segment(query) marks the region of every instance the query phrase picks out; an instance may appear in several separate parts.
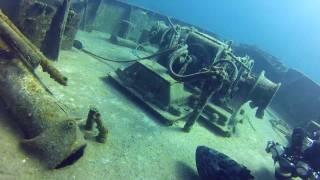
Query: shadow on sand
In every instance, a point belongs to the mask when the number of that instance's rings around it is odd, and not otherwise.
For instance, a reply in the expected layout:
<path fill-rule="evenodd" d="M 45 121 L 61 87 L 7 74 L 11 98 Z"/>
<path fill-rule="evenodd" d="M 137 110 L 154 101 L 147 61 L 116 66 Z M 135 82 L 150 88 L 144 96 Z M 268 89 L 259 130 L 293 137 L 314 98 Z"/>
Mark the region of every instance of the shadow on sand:
<path fill-rule="evenodd" d="M 274 174 L 274 172 L 272 172 L 266 168 L 262 168 L 257 171 L 251 173 L 254 175 L 255 179 L 264 180 L 273 180 L 275 179 Z"/>
<path fill-rule="evenodd" d="M 195 170 L 188 165 L 184 162 L 180 161 L 177 161 L 176 164 L 176 175 L 177 179 L 190 180 L 200 180 L 200 178 Z"/>

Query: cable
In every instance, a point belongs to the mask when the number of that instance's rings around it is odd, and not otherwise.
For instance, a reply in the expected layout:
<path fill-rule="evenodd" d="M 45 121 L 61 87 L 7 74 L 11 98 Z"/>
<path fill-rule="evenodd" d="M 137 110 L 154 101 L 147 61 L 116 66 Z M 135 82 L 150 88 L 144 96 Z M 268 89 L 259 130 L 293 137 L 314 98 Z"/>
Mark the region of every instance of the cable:
<path fill-rule="evenodd" d="M 180 56 L 187 52 L 188 46 L 186 45 L 178 49 L 174 52 L 170 58 L 168 66 L 168 68 L 170 75 L 174 77 L 176 79 L 180 81 L 187 81 L 191 79 L 193 79 L 199 76 L 206 75 L 211 72 L 208 71 L 200 72 L 199 72 L 186 75 L 181 75 L 176 73 L 173 69 L 173 65 L 176 60 Z"/>
<path fill-rule="evenodd" d="M 239 73 L 238 70 L 237 66 L 231 61 L 229 60 L 220 60 L 218 61 L 213 63 L 212 66 L 217 66 L 219 64 L 227 64 L 231 65 L 231 66 L 233 69 L 233 75 L 231 79 L 229 80 L 232 82 L 234 82 L 237 78 Z"/>
<path fill-rule="evenodd" d="M 179 57 L 188 52 L 188 46 L 186 45 L 178 49 L 174 52 L 170 58 L 168 66 L 168 69 L 171 76 L 176 79 L 182 81 L 188 81 L 199 77 L 200 76 L 205 76 L 213 73 L 209 70 L 203 71 L 199 71 L 199 72 L 186 75 L 181 75 L 176 73 L 173 69 L 173 65 L 176 60 Z M 238 75 L 238 70 L 236 66 L 233 62 L 226 60 L 221 60 L 212 64 L 212 66 L 216 66 L 219 64 L 230 64 L 234 71 L 233 74 L 231 81 L 233 82 Z"/>
<path fill-rule="evenodd" d="M 116 60 L 103 57 L 93 53 L 87 50 L 82 48 L 81 50 L 80 48 L 80 50 L 89 55 L 94 56 L 92 57 L 98 58 L 102 60 L 107 61 L 118 63 L 125 63 L 136 62 L 141 60 L 150 59 L 154 57 L 169 53 L 175 51 L 178 47 L 179 46 L 167 49 L 164 50 L 153 54 L 149 56 L 144 57 L 130 60 Z"/>
<path fill-rule="evenodd" d="M 144 48 L 144 44 L 142 42 L 141 44 L 137 44 L 137 46 L 133 49 L 132 50 L 132 54 L 136 56 L 137 58 L 141 58 L 141 57 L 138 53 L 139 48 L 141 48 L 141 50 L 142 50 L 146 49 Z"/>
<path fill-rule="evenodd" d="M 173 52 L 170 58 L 168 67 L 170 75 L 171 75 L 176 79 L 181 80 L 179 81 L 184 81 L 196 78 L 200 76 L 207 75 L 213 72 L 209 71 L 211 70 L 204 71 L 200 71 L 196 73 L 186 75 L 182 75 L 175 73 L 173 69 L 173 65 L 176 59 L 180 56 L 188 53 L 188 45 L 182 46 L 182 47 L 178 45 L 172 48 L 169 48 L 159 52 L 153 54 L 149 56 L 139 58 L 130 60 L 116 60 L 103 57 L 93 53 L 83 48 L 83 46 L 75 47 L 87 54 L 97 59 L 101 62 L 110 66 L 114 69 L 111 65 L 104 61 L 106 61 L 118 63 L 126 63 L 135 62 L 147 59 L 150 59 L 154 57 Z M 238 70 L 234 63 L 230 61 L 225 60 L 221 60 L 212 64 L 212 66 L 214 66 L 218 64 L 230 64 L 232 68 L 233 66 L 234 72 L 233 76 L 231 80 L 234 81 L 238 74 Z"/>
<path fill-rule="evenodd" d="M 178 34 L 177 30 L 175 29 L 175 25 L 173 23 L 170 17 L 168 16 L 167 15 L 167 19 L 170 25 L 176 34 Z"/>

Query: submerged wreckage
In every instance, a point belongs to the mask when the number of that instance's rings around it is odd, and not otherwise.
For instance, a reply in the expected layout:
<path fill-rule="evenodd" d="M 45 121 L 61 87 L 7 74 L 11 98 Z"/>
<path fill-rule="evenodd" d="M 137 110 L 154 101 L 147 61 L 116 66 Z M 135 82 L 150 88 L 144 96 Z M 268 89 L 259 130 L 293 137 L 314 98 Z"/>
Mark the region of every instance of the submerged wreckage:
<path fill-rule="evenodd" d="M 44 72 L 48 73 L 50 77 L 60 84 L 66 86 L 68 79 L 59 70 L 54 67 L 51 61 L 57 59 L 61 48 L 71 48 L 79 25 L 80 16 L 71 9 L 71 0 L 42 2 L 38 1 L 21 0 L 17 6 L 20 11 L 10 18 L 15 19 L 15 24 L 0 10 L 0 96 L 5 105 L 12 115 L 16 118 L 18 123 L 25 135 L 25 139 L 22 141 L 23 147 L 39 157 L 48 168 L 59 168 L 71 164 L 80 158 L 84 152 L 86 146 L 86 142 L 75 118 L 65 110 L 37 75 L 34 70 L 40 65 Z M 96 140 L 102 143 L 106 140 L 107 131 L 100 121 L 96 119 L 100 133 Z M 5 7 L 5 3 L 1 1 L 0 5 Z"/>
<path fill-rule="evenodd" d="M 256 108 L 256 117 L 263 118 L 266 110 L 273 99 L 277 100 L 273 105 L 280 114 L 292 120 L 292 125 L 298 122 L 294 117 L 302 119 L 308 117 L 305 121 L 316 120 L 308 125 L 310 132 L 320 129 L 320 125 L 316 122 L 317 108 L 307 106 L 308 102 L 317 99 L 315 94 L 320 91 L 319 86 L 295 70 L 285 68 L 277 59 L 253 47 L 245 45 L 235 45 L 230 41 L 223 41 L 213 34 L 179 21 L 171 19 L 153 12 L 118 1 L 112 0 L 73 1 L 69 0 L 22 0 L 15 4 L 11 4 L 10 8 L 19 7 L 16 13 L 0 0 L 0 6 L 9 16 L 11 20 L 0 10 L 0 97 L 16 119 L 25 134 L 24 145 L 42 159 L 49 168 L 57 168 L 70 164 L 80 158 L 84 151 L 86 143 L 75 118 L 70 118 L 70 114 L 64 110 L 35 73 L 35 69 L 39 66 L 53 79 L 62 85 L 67 85 L 67 78 L 63 75 L 52 64 L 51 60 L 58 60 L 60 49 L 69 49 L 73 46 L 96 58 L 104 59 L 83 47 L 80 41 L 74 41 L 78 28 L 90 32 L 94 30 L 103 31 L 111 34 L 110 42 L 137 50 L 154 53 L 146 57 L 126 61 L 109 60 L 109 61 L 126 64 L 108 75 L 109 79 L 122 87 L 128 92 L 136 97 L 170 126 L 177 121 L 186 121 L 183 130 L 190 131 L 193 125 L 198 119 L 204 121 L 209 126 L 226 136 L 231 136 L 239 122 L 247 116 L 246 107 Z M 93 106 L 89 111 L 84 131 L 91 131 L 96 123 L 99 133 L 96 137 L 96 141 L 103 143 L 107 140 L 108 129 L 104 127 L 100 112 Z M 306 88 L 315 92 L 302 96 L 298 103 L 291 104 L 293 97 L 298 97 Z M 202 148 L 205 153 L 225 158 L 224 154 Z M 275 119 L 272 123 L 275 127 L 279 124 Z M 202 156 L 197 159 L 207 159 L 208 155 Z M 241 169 L 247 173 L 247 169 L 237 165 Z M 319 101 L 312 103 L 319 106 Z M 289 125 L 285 130 L 290 131 Z M 94 21 L 97 16 L 99 22 Z M 264 72 L 268 72 L 268 79 Z M 304 113 L 299 110 L 305 108 Z"/>
<path fill-rule="evenodd" d="M 197 119 L 201 118 L 228 136 L 234 131 L 237 123 L 245 113 L 241 105 L 250 102 L 250 107 L 257 107 L 257 117 L 262 117 L 266 108 L 281 85 L 274 83 L 265 77 L 263 71 L 258 77 L 251 73 L 254 61 L 247 56 L 239 57 L 233 54 L 230 42 L 224 42 L 190 27 L 174 25 L 169 18 L 170 26 L 161 21 L 159 21 L 139 35 L 141 41 L 147 42 L 157 47 L 159 51 L 148 59 L 142 58 L 125 68 L 116 71 L 109 76 L 137 97 L 170 124 L 178 120 L 187 120 L 184 129 L 188 132 Z M 78 28 L 90 31 L 92 27 L 86 20 L 92 20 L 101 1 L 96 1 L 90 5 L 79 2 L 72 3 L 68 0 L 52 2 L 42 1 L 23 1 L 18 4 L 19 11 L 13 18 L 17 27 L 1 12 L 0 17 L 0 40 L 2 57 L 0 71 L 1 97 L 17 119 L 26 135 L 26 139 L 23 144 L 37 152 L 50 168 L 61 167 L 80 157 L 86 144 L 75 119 L 70 119 L 69 115 L 62 109 L 34 72 L 34 69 L 40 65 L 44 71 L 49 73 L 52 78 L 62 85 L 67 85 L 67 79 L 57 69 L 53 67 L 49 59 L 57 60 L 61 48 L 70 49 Z M 124 39 L 128 35 L 130 22 L 123 20 L 120 26 L 116 27 L 111 38 L 111 42 L 127 45 L 132 41 Z M 107 130 L 103 127 L 100 118 L 97 119 L 98 129 L 101 131 L 97 140 L 101 142 L 105 141 Z M 94 122 L 88 116 L 88 124 Z M 85 13 L 90 13 L 86 8 L 91 10 L 91 16 Z M 85 128 L 89 131 L 93 128 Z"/>
<path fill-rule="evenodd" d="M 61 84 L 66 85 L 68 79 L 52 66 L 50 61 L 20 32 L 4 14 L 0 10 L 0 44 L 1 54 L 7 54 L 6 58 L 1 58 L 0 69 L 0 90 L 1 98 L 11 112 L 17 119 L 20 126 L 25 133 L 26 137 L 23 143 L 26 147 L 37 153 L 43 160 L 49 168 L 53 168 L 63 166 L 72 159 L 75 160 L 80 157 L 86 145 L 75 120 L 70 118 L 34 73 L 35 68 L 40 65 L 44 71 L 49 73 L 51 77 Z"/>
<path fill-rule="evenodd" d="M 223 42 L 209 35 L 202 33 L 195 29 L 178 25 L 167 26 L 164 22 L 157 22 L 151 29 L 149 33 L 149 42 L 158 46 L 160 48 L 156 59 L 144 59 L 138 60 L 133 64 L 123 69 L 119 69 L 114 73 L 109 76 L 124 87 L 162 117 L 169 124 L 182 119 L 187 120 L 183 130 L 189 131 L 194 122 L 200 118 L 216 128 L 226 135 L 230 136 L 235 129 L 237 123 L 245 113 L 242 105 L 249 101 L 252 108 L 257 107 L 256 117 L 262 118 L 265 110 L 279 88 L 280 84 L 275 83 L 266 78 L 263 70 L 258 76 L 250 73 L 255 61 L 247 56 L 243 57 L 239 57 L 233 54 L 231 46 L 231 42 Z"/>

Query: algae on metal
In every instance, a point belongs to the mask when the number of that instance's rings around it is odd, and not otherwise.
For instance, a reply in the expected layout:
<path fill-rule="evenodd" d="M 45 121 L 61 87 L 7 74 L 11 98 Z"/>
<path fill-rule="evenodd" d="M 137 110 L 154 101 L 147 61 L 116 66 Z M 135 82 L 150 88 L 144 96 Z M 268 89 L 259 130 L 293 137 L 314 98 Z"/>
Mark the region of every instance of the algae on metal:
<path fill-rule="evenodd" d="M 86 144 L 75 120 L 71 118 L 67 112 L 63 110 L 57 101 L 47 90 L 35 75 L 30 67 L 26 65 L 26 61 L 34 56 L 44 68 L 44 70 L 58 72 L 50 63 L 48 64 L 41 52 L 34 47 L 10 21 L 1 11 L 0 13 L 0 30 L 5 33 L 0 36 L 0 47 L 17 55 L 11 59 L 1 59 L 0 68 L 0 95 L 13 116 L 16 118 L 18 123 L 25 134 L 26 139 L 22 143 L 36 155 L 40 156 L 43 162 L 50 168 L 55 168 L 69 164 L 81 157 Z M 44 62 L 46 66 L 43 66 Z M 51 75 L 57 75 L 55 73 Z M 63 77 L 60 73 L 57 73 Z"/>

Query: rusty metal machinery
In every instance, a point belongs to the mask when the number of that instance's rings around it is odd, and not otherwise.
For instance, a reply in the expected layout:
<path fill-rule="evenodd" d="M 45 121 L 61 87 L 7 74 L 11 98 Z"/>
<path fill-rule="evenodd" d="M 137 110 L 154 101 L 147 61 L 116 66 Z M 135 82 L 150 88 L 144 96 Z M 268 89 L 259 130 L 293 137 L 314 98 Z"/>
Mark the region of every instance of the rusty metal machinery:
<path fill-rule="evenodd" d="M 278 84 L 274 83 L 265 77 L 265 71 L 262 71 L 258 77 L 257 77 L 255 82 L 250 91 L 248 95 L 248 99 L 252 100 L 252 103 L 249 105 L 253 108 L 258 107 L 256 115 L 257 117 L 262 118 L 264 115 L 264 111 L 270 103 L 272 100 L 275 94 L 275 92 L 277 92 L 281 85 L 280 83 Z"/>
<path fill-rule="evenodd" d="M 39 157 L 48 168 L 58 168 L 72 163 L 79 159 L 82 155 L 86 144 L 75 119 L 71 118 L 69 114 L 61 107 L 57 101 L 47 89 L 40 81 L 33 71 L 40 64 L 44 71 L 48 72 L 52 78 L 63 85 L 66 85 L 67 78 L 62 75 L 58 70 L 53 67 L 49 61 L 14 25 L 0 10 L 0 48 L 1 52 L 0 61 L 0 96 L 3 101 L 17 121 L 25 135 L 25 138 L 22 143 L 24 147 L 30 150 L 35 155 Z"/>
<path fill-rule="evenodd" d="M 191 110 L 188 106 L 184 106 L 189 98 L 192 94 L 184 90 L 184 87 L 182 83 L 180 83 L 171 77 L 167 72 L 166 68 L 157 63 L 153 61 L 147 60 L 136 62 L 136 63 L 123 70 L 118 69 L 112 76 L 115 80 L 125 87 L 127 87 L 129 91 L 143 101 L 155 111 L 160 114 L 161 114 L 164 119 L 168 120 L 169 123 L 182 118 L 186 116 Z"/>
<path fill-rule="evenodd" d="M 243 103 L 250 102 L 251 107 L 258 107 L 256 116 L 262 119 L 264 111 L 267 107 L 280 86 L 280 84 L 274 83 L 265 77 L 263 72 L 257 77 L 251 73 L 254 62 L 249 56 L 242 57 L 238 57 L 233 54 L 231 47 L 232 42 L 223 42 L 211 36 L 200 32 L 193 28 L 179 26 L 173 24 L 169 19 L 170 27 L 161 21 L 157 23 L 150 29 L 150 42 L 159 47 L 159 52 L 174 48 L 176 50 L 160 56 L 154 60 L 147 60 L 139 61 L 128 67 L 123 69 L 119 69 L 109 76 L 145 103 L 170 124 L 180 119 L 187 120 L 183 130 L 189 131 L 196 120 L 201 119 L 205 120 L 208 124 L 217 129 L 225 135 L 230 136 L 235 129 L 238 117 L 244 115 Z"/>

